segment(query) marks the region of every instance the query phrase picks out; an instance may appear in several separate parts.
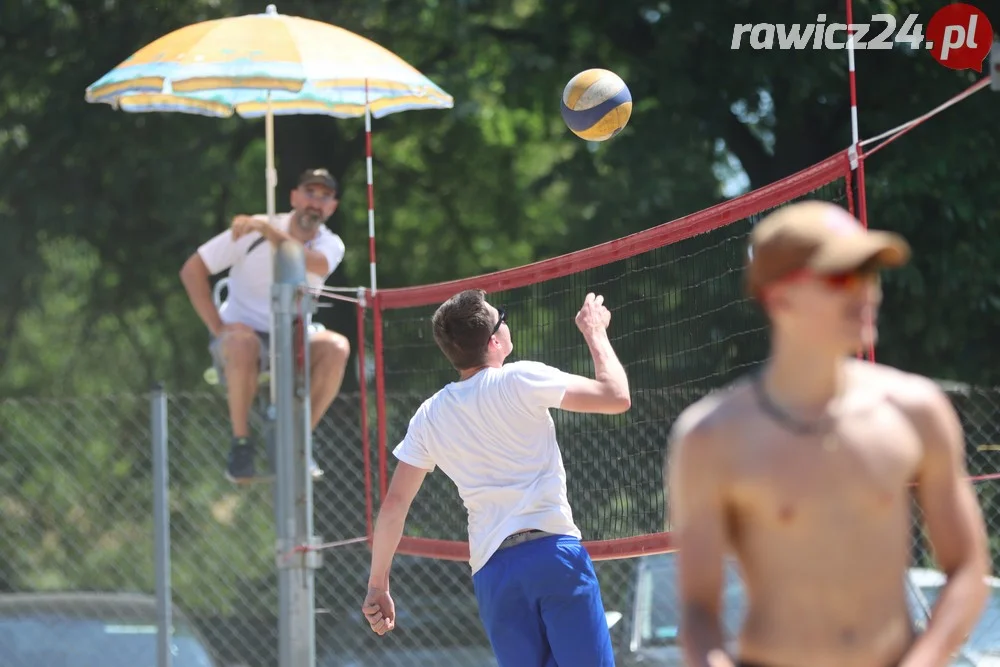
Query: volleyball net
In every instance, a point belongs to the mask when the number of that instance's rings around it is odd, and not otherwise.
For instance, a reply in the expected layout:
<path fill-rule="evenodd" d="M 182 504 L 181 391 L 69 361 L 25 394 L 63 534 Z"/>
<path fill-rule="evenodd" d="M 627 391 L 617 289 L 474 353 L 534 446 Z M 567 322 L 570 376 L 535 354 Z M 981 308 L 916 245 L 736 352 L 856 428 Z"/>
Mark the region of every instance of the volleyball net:
<path fill-rule="evenodd" d="M 552 411 L 567 474 L 569 500 L 594 560 L 621 558 L 670 549 L 669 534 L 665 532 L 663 464 L 669 429 L 681 410 L 706 393 L 737 377 L 764 358 L 767 347 L 763 317 L 744 293 L 742 275 L 749 232 L 759 218 L 778 206 L 802 199 L 823 199 L 853 209 L 849 158 L 845 152 L 759 190 L 711 208 L 599 246 L 522 267 L 448 283 L 378 291 L 371 305 L 369 335 L 374 344 L 376 424 L 373 478 L 381 498 L 395 463 L 391 451 L 404 435 L 410 418 L 425 399 L 456 377 L 455 373 L 433 342 L 431 315 L 440 303 L 463 289 L 484 288 L 491 303 L 505 307 L 514 347 L 510 360 L 531 359 L 582 375 L 592 375 L 592 360 L 573 319 L 588 292 L 601 293 L 613 316 L 609 336 L 629 378 L 633 407 L 623 415 L 609 416 Z M 400 553 L 466 561 L 468 554 L 465 512 L 453 484 L 441 473 L 430 475 L 414 503 Z"/>
<path fill-rule="evenodd" d="M 359 336 L 371 343 L 372 382 L 361 391 L 372 427 L 365 427 L 369 525 L 396 463 L 391 451 L 404 436 L 409 420 L 422 402 L 454 378 L 456 374 L 434 343 L 430 317 L 439 304 L 463 289 L 484 289 L 491 303 L 505 307 L 514 347 L 510 360 L 531 359 L 586 376 L 593 372 L 589 351 L 576 328 L 574 317 L 588 291 L 603 294 L 612 314 L 610 339 L 628 374 L 633 405 L 626 414 L 611 416 L 553 411 L 567 477 L 569 499 L 591 555 L 597 561 L 671 550 L 662 467 L 670 429 L 681 410 L 707 393 L 730 382 L 764 360 L 768 348 L 764 316 L 744 292 L 742 278 L 749 232 L 760 219 L 775 208 L 807 198 L 835 202 L 864 220 L 864 193 L 857 180 L 858 152 L 852 147 L 772 184 L 698 212 L 604 244 L 520 267 L 444 283 L 369 292 L 359 308 Z M 443 473 L 429 475 L 411 510 L 400 553 L 462 562 L 468 558 L 466 516 L 456 490 Z M 869 156 L 990 84 L 983 78 L 937 107 L 901 125 L 858 143 Z"/>

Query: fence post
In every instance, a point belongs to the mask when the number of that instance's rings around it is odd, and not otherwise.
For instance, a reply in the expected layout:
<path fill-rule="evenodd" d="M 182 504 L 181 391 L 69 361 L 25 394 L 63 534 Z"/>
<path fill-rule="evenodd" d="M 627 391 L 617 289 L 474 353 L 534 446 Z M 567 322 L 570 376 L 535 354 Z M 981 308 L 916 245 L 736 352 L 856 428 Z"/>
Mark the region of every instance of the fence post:
<path fill-rule="evenodd" d="M 296 547 L 311 546 L 316 542 L 312 533 L 312 481 L 309 469 L 311 457 L 311 434 L 309 410 L 308 351 L 308 327 L 312 301 L 306 292 L 305 250 L 298 243 L 284 242 L 277 249 L 274 260 L 274 283 L 272 289 L 275 366 L 272 378 L 277 410 L 275 449 L 275 509 L 277 524 L 277 561 L 279 584 L 279 667 L 315 667 L 314 571 L 318 566 L 318 554 L 312 551 L 296 552 Z M 297 316 L 301 325 L 302 360 L 298 363 L 295 346 Z"/>
<path fill-rule="evenodd" d="M 157 667 L 171 667 L 172 623 L 172 612 L 170 566 L 170 543 L 168 450 L 167 397 L 162 381 L 153 385 L 151 396 L 151 422 L 152 454 L 153 461 L 155 586 L 157 613 Z"/>

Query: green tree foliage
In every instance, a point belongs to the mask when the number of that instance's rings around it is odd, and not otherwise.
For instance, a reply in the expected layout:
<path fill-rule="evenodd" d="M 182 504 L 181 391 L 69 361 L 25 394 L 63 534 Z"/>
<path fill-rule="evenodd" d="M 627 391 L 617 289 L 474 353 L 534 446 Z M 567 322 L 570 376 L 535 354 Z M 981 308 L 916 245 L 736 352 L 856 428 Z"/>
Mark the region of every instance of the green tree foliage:
<path fill-rule="evenodd" d="M 623 3 L 613 11 L 591 3 L 373 2 L 346 8 L 304 1 L 282 3 L 280 11 L 331 21 L 371 37 L 408 59 L 456 97 L 454 111 L 407 112 L 376 121 L 374 138 L 380 285 L 410 285 L 481 273 L 593 245 L 691 212 L 723 198 L 718 173 L 735 164 L 752 187 L 763 186 L 844 148 L 850 141 L 845 52 L 730 50 L 733 23 L 809 20 L 821 11 L 836 15 L 825 3 Z M 98 262 L 90 274 L 62 278 L 78 295 L 83 321 L 112 316 L 121 322 L 160 322 L 159 333 L 134 334 L 123 362 L 103 365 L 108 380 L 89 374 L 69 384 L 144 386 L 157 377 L 183 387 L 196 382 L 205 360 L 203 327 L 178 298 L 177 268 L 199 243 L 225 227 L 232 213 L 263 210 L 263 123 L 177 114 L 128 114 L 82 102 L 84 87 L 143 44 L 181 25 L 206 18 L 261 11 L 255 2 L 189 0 L 171 3 L 20 2 L 0 8 L 0 43 L 6 64 L 0 76 L 0 222 L 4 229 L 0 384 L 7 393 L 49 393 L 67 381 L 44 372 L 25 375 L 13 360 L 23 338 L 38 340 L 24 316 L 44 308 L 47 264 L 39 249 L 67 237 Z M 990 156 L 996 155 L 995 96 L 986 91 L 945 112 L 876 156 L 867 165 L 870 223 L 906 232 L 918 252 L 914 266 L 888 282 L 883 357 L 909 367 L 972 381 L 993 381 L 992 338 L 998 295 L 987 234 L 997 214 Z M 327 164 L 346 181 L 345 197 L 333 224 L 348 242 L 348 258 L 333 280 L 342 285 L 367 285 L 366 210 L 362 121 L 286 116 L 276 122 L 281 205 L 296 173 L 306 165 Z M 862 135 L 869 136 L 904 122 L 968 86 L 974 75 L 945 70 L 925 53 L 899 45 L 891 51 L 860 51 L 857 60 Z M 637 105 L 627 131 L 605 145 L 591 146 L 569 134 L 558 115 L 559 94 L 568 77 L 589 65 L 612 68 L 628 81 Z M 60 342 L 73 349 L 123 349 L 118 341 L 82 339 L 92 328 L 64 322 Z M 889 10 L 900 16 L 922 9 L 914 2 L 858 2 L 858 17 Z M 323 314 L 340 329 L 353 326 L 349 307 Z"/>

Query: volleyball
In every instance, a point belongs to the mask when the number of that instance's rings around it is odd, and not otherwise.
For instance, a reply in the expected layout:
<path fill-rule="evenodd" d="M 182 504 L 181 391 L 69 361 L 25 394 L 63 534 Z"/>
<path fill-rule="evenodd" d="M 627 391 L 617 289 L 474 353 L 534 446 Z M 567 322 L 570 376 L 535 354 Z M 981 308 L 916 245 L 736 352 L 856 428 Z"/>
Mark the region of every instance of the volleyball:
<path fill-rule="evenodd" d="M 603 69 L 589 69 L 579 73 L 568 82 L 563 92 L 561 104 L 561 112 L 565 123 L 572 132 L 582 139 L 595 142 L 604 141 L 614 136 L 625 127 L 630 118 L 632 107 L 632 100 L 630 92 L 624 81 L 613 72 Z"/>

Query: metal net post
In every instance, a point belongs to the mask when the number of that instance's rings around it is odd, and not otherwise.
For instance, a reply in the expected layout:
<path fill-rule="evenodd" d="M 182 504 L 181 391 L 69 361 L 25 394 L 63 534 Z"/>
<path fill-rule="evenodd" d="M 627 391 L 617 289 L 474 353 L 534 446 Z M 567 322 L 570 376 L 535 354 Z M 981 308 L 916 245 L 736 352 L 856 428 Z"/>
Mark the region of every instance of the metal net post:
<path fill-rule="evenodd" d="M 153 459 L 153 479 L 155 582 L 157 617 L 157 667 L 172 667 L 172 639 L 172 602 L 170 576 L 170 527 L 169 504 L 168 435 L 167 417 L 168 413 L 167 395 L 161 382 L 154 386 L 151 396 L 151 428 Z"/>
<path fill-rule="evenodd" d="M 308 365 L 308 323 L 313 303 L 307 293 L 304 249 L 298 244 L 286 242 L 278 246 L 274 261 L 274 284 L 272 288 L 272 302 L 275 361 L 273 380 L 277 411 L 275 447 L 275 503 L 279 592 L 279 667 L 312 667 L 316 664 L 315 645 L 314 576 L 319 563 L 318 553 L 310 548 L 317 542 L 312 534 L 312 481 L 309 472 L 311 453 Z"/>

